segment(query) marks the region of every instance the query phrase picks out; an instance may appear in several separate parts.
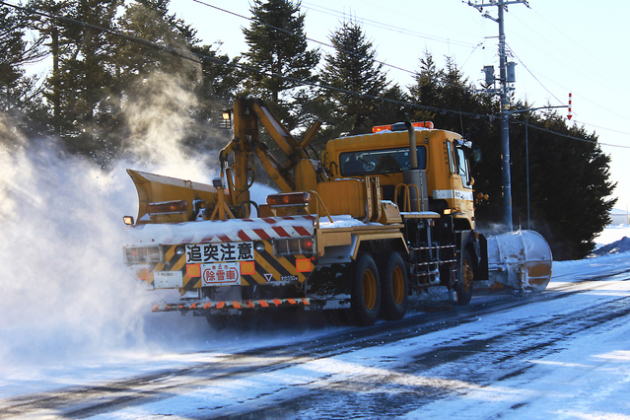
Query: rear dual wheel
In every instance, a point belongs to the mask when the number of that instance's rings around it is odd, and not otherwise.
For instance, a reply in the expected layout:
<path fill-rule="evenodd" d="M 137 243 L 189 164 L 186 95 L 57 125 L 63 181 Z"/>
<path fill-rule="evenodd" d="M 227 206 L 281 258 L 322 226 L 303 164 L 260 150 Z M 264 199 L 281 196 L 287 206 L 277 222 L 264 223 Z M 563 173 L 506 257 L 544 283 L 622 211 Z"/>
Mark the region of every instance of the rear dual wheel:
<path fill-rule="evenodd" d="M 408 282 L 406 266 L 402 257 L 397 251 L 389 254 L 382 254 L 378 256 L 379 264 L 375 263 L 373 257 L 367 253 L 360 255 L 355 264 L 354 274 L 351 292 L 351 305 L 350 314 L 355 324 L 366 326 L 374 324 L 380 314 L 385 320 L 399 320 L 405 316 L 408 304 Z"/>
<path fill-rule="evenodd" d="M 354 322 L 359 325 L 366 326 L 372 325 L 377 321 L 381 306 L 381 290 L 379 274 L 377 267 L 372 257 L 368 254 L 361 254 L 355 263 L 351 288 L 351 304 L 350 313 Z"/>
<path fill-rule="evenodd" d="M 400 320 L 405 316 L 408 304 L 408 285 L 407 270 L 403 258 L 398 252 L 392 252 L 389 256 L 385 255 L 383 262 L 387 265 L 382 265 L 381 269 L 382 297 L 382 306 L 381 313 L 384 319 L 389 320 Z"/>

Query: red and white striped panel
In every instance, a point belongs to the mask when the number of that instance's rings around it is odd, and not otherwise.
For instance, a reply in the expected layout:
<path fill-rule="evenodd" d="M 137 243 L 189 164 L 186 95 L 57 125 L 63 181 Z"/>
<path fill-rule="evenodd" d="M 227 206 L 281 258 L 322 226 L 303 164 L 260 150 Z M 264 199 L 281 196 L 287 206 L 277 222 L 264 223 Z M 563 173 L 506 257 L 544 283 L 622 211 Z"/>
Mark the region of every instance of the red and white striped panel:
<path fill-rule="evenodd" d="M 314 224 L 315 218 L 311 216 L 293 216 L 287 217 L 240 219 L 232 219 L 224 221 L 209 221 L 174 224 L 148 224 L 125 230 L 125 239 L 126 245 L 156 244 L 171 245 L 179 244 L 202 243 L 234 242 L 288 238 L 308 237 L 314 235 Z"/>

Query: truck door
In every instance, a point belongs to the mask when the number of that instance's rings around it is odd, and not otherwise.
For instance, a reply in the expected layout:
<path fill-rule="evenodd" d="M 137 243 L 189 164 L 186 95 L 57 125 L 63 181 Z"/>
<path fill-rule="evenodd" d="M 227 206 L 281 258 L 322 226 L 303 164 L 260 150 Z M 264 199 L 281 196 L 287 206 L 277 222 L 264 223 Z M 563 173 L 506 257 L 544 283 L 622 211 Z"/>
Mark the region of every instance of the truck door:
<path fill-rule="evenodd" d="M 462 212 L 468 215 L 472 220 L 474 214 L 473 187 L 473 181 L 471 173 L 471 167 L 469 159 L 470 150 L 463 145 L 455 141 L 455 158 L 456 172 L 460 179 L 461 183 L 453 183 L 454 190 L 455 206 L 459 208 Z"/>

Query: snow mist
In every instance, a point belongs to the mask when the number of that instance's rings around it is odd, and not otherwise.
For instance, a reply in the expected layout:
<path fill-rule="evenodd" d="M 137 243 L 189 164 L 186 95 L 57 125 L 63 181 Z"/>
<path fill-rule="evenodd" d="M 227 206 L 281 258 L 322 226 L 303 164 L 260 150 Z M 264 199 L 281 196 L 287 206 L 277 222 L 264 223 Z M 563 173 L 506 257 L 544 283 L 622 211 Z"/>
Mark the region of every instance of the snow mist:
<path fill-rule="evenodd" d="M 54 144 L 40 142 L 19 149 L 10 154 L 4 149 L 0 151 L 1 209 L 0 254 L 2 259 L 0 285 L 0 358 L 6 363 L 16 358 L 43 361 L 65 354 L 72 358 L 77 347 L 84 351 L 122 342 L 125 338 L 136 334 L 140 325 L 135 318 L 145 298 L 135 286 L 124 279 L 119 237 L 121 230 L 120 211 L 133 209 L 134 191 L 125 187 L 124 172 L 117 170 L 107 174 L 86 161 L 66 156 Z"/>
<path fill-rule="evenodd" d="M 51 140 L 27 141 L 0 116 L 0 134 L 11 132 L 16 140 L 0 144 L 0 377 L 29 366 L 39 369 L 85 360 L 114 351 L 161 351 L 178 341 L 191 344 L 191 338 L 197 337 L 197 344 L 207 339 L 210 332 L 204 318 L 182 317 L 177 314 L 151 314 L 151 305 L 163 297 L 157 292 L 146 292 L 122 262 L 122 215 L 137 215 L 138 200 L 135 188 L 124 169 L 131 168 L 208 183 L 219 173 L 216 166 L 209 168 L 206 162 L 218 162 L 217 151 L 188 156 L 179 145 L 191 122 L 187 111 L 194 100 L 192 95 L 171 79 L 159 77 L 149 82 L 160 85 L 160 89 L 151 89 L 151 96 L 127 103 L 128 117 L 132 130 L 129 159 L 106 171 L 91 162 L 65 153 L 62 146 Z M 253 200 L 262 201 L 271 190 L 266 187 L 253 194 Z"/>

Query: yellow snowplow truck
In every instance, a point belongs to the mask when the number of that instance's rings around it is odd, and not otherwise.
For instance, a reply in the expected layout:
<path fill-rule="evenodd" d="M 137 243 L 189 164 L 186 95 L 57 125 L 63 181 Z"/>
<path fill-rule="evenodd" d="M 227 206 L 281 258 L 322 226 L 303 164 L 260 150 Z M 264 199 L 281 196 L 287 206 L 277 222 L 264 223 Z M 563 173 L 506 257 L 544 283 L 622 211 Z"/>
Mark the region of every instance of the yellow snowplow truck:
<path fill-rule="evenodd" d="M 358 325 L 370 325 L 380 317 L 391 321 L 403 318 L 410 300 L 427 295 L 431 288 L 442 287 L 451 301 L 467 305 L 475 289 L 511 288 L 522 291 L 544 291 L 551 275 L 552 256 L 546 241 L 534 231 L 520 231 L 487 239 L 475 230 L 473 179 L 470 172 L 472 164 L 481 160 L 479 150 L 457 133 L 433 128 L 432 122 L 405 122 L 375 127 L 372 133 L 329 140 L 320 160 L 306 148 L 320 125 L 319 121 L 300 139 L 295 139 L 262 101 L 240 98 L 225 116 L 233 121 L 234 139 L 219 153 L 220 175 L 210 185 L 131 170 L 127 170 L 138 190 L 139 210 L 135 223 L 132 217 L 125 216 L 124 259 L 136 274 L 151 289 L 179 289 L 180 299 L 156 304 L 153 311 L 189 311 L 212 320 L 216 315 L 288 308 L 322 311 L 345 310 Z M 280 191 L 267 197 L 264 204 L 250 200 L 250 188 L 255 181 L 254 162 L 256 157 Z M 261 124 L 285 156 L 277 158 L 259 137 Z"/>

